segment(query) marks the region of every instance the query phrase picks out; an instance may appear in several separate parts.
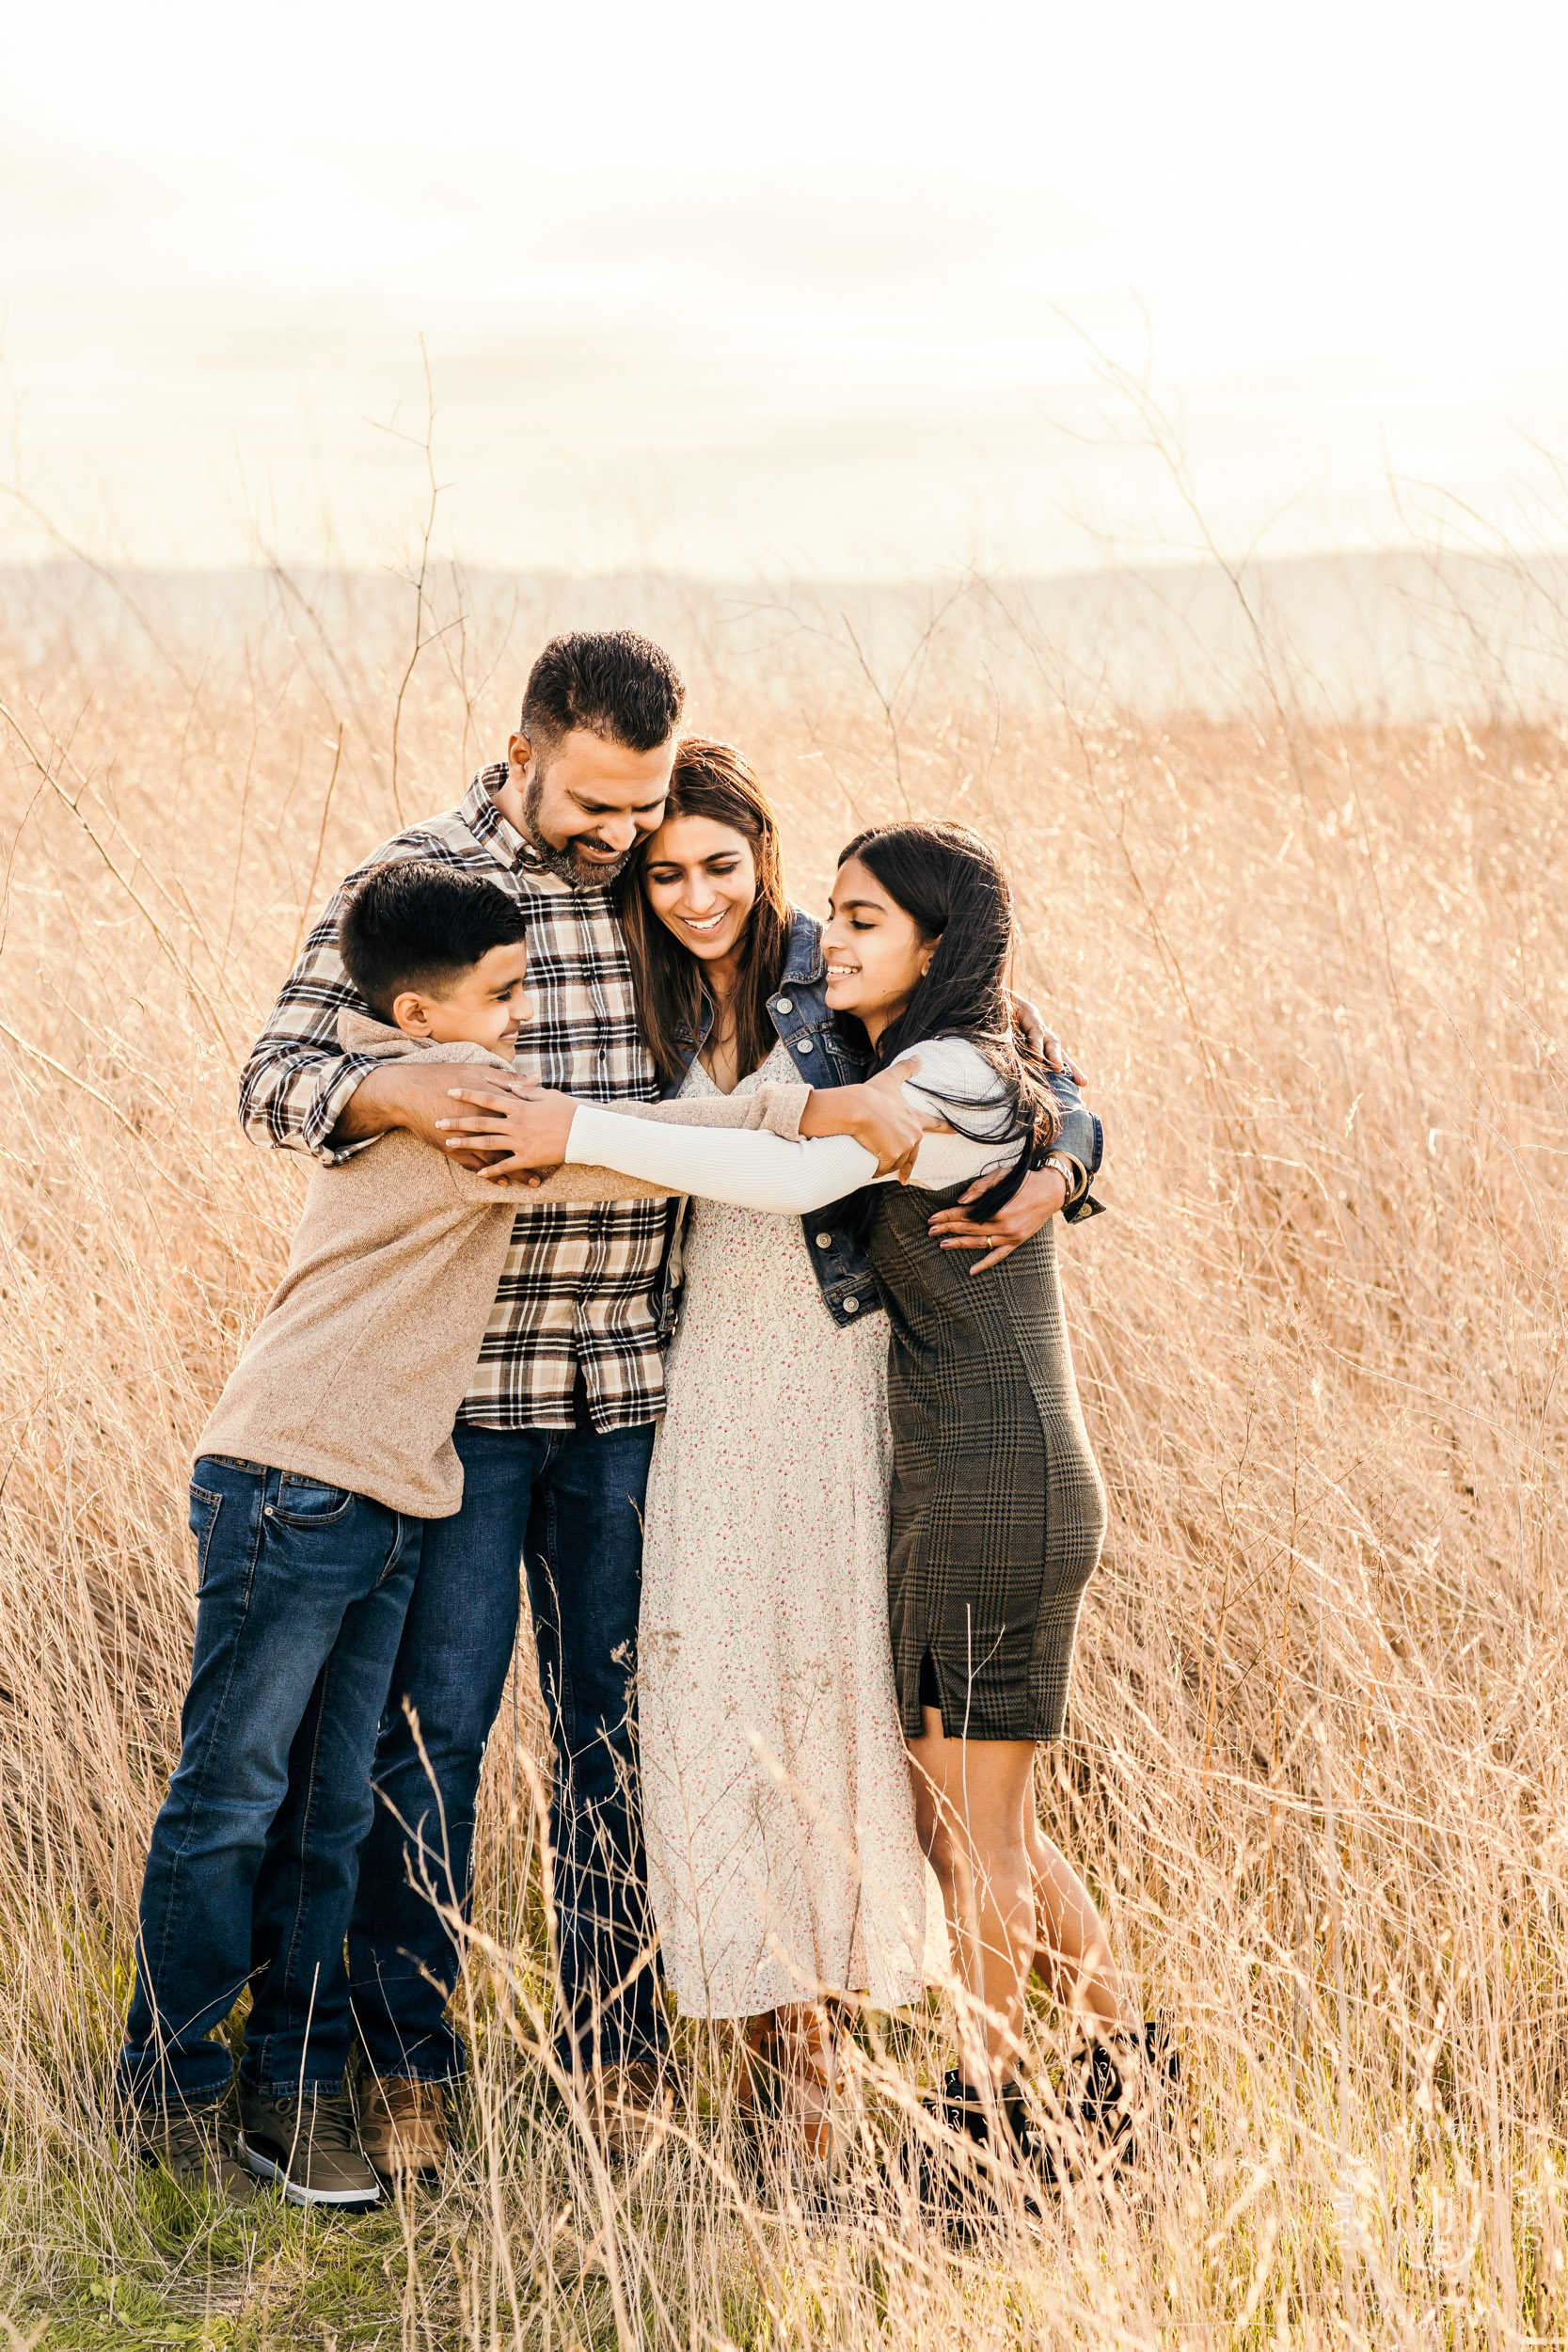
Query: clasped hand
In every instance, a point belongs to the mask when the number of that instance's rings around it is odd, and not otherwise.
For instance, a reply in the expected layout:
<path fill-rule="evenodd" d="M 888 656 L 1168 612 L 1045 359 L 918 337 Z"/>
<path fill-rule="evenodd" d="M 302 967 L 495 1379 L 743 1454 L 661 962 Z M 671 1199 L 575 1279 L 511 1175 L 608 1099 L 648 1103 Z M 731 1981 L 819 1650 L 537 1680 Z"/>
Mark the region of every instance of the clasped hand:
<path fill-rule="evenodd" d="M 448 1089 L 452 1100 L 474 1106 L 479 1115 L 449 1115 L 435 1121 L 451 1152 L 467 1153 L 476 1149 L 496 1150 L 500 1154 L 473 1171 L 506 1187 L 537 1188 L 541 1170 L 551 1171 L 563 1162 L 576 1104 L 572 1097 L 517 1078 L 497 1088 Z"/>
<path fill-rule="evenodd" d="M 904 1094 L 904 1082 L 916 1074 L 921 1063 L 917 1056 L 884 1070 L 864 1083 L 812 1091 L 800 1119 L 800 1134 L 808 1139 L 833 1135 L 849 1135 L 875 1157 L 878 1176 L 895 1173 L 901 1183 L 910 1183 L 922 1136 L 942 1125 L 911 1105 Z"/>

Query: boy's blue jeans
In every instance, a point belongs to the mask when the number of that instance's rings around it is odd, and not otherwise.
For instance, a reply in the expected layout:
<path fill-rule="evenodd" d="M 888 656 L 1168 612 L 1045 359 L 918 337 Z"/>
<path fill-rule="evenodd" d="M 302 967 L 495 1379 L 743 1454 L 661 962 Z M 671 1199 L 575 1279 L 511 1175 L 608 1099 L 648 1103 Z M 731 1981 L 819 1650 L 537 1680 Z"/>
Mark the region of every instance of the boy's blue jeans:
<path fill-rule="evenodd" d="M 429 1521 L 377 1756 L 375 1820 L 362 1854 L 348 1952 L 355 2016 L 369 2063 L 377 2074 L 448 2082 L 463 2072 L 464 2043 L 443 2013 L 458 1975 L 459 1947 L 436 1906 L 465 1911 L 469 1897 L 476 1794 L 484 1750 L 502 1695 L 517 1623 L 520 1563 L 525 1565 L 555 1760 L 550 1822 L 562 2012 L 557 2053 L 565 2066 L 655 2058 L 664 2041 L 635 1787 L 632 1693 L 641 1587 L 641 1519 L 654 1425 L 597 1433 L 587 1422 L 580 1383 L 577 1428 L 505 1431 L 457 1423 L 453 1438 L 466 1472 L 463 1507 L 455 1518 Z"/>
<path fill-rule="evenodd" d="M 182 1716 L 182 1756 L 154 1828 L 141 1895 L 135 1982 L 119 2069 L 122 2088 L 140 2105 L 169 2099 L 202 2105 L 223 2094 L 231 2075 L 229 2049 L 208 2037 L 254 1977 L 242 2071 L 247 2085 L 270 2096 L 341 2090 L 352 2026 L 341 1957 L 372 1805 L 370 1777 L 377 1733 L 427 1526 L 359 1495 L 281 1470 L 209 1455 L 196 1463 L 190 1518 L 198 1549 L 198 1616 L 191 1682 Z"/>

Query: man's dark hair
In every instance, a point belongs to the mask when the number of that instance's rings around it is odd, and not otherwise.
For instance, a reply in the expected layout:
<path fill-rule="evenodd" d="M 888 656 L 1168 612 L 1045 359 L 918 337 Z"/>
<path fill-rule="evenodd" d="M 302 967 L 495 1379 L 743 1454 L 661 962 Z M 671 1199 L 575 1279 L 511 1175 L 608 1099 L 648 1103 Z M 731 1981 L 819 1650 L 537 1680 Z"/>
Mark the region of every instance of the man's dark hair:
<path fill-rule="evenodd" d="M 339 948 L 345 969 L 363 1001 L 380 1018 L 390 1023 L 394 999 L 403 990 L 415 989 L 439 997 L 495 946 L 516 944 L 528 935 L 525 910 L 498 884 L 432 861 L 391 862 L 375 868 L 359 886 L 339 918 Z"/>
<path fill-rule="evenodd" d="M 630 751 L 644 753 L 657 750 L 670 739 L 682 720 L 685 686 L 669 656 L 649 639 L 630 630 L 574 632 L 552 638 L 538 658 L 527 681 L 519 726 L 543 768 L 547 767 L 566 732 L 581 728 Z"/>

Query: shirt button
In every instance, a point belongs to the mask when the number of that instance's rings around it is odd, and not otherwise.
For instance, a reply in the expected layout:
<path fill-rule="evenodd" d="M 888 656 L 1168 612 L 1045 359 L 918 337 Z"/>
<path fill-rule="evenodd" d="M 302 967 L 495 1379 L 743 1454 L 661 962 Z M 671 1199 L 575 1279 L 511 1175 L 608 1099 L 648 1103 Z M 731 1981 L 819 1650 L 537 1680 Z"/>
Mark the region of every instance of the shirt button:
<path fill-rule="evenodd" d="M 857 1296 L 851 1295 L 844 1298 L 843 1305 L 846 1311 L 851 1314 L 859 1311 L 860 1302 Z"/>
<path fill-rule="evenodd" d="M 786 997 L 781 997 L 776 1002 L 775 1010 L 783 1014 L 787 1014 L 793 1009 L 792 1001 Z"/>
<path fill-rule="evenodd" d="M 817 1233 L 816 1237 L 816 1246 L 823 1250 L 831 1248 L 832 1240 L 832 1233 L 825 1232 Z"/>

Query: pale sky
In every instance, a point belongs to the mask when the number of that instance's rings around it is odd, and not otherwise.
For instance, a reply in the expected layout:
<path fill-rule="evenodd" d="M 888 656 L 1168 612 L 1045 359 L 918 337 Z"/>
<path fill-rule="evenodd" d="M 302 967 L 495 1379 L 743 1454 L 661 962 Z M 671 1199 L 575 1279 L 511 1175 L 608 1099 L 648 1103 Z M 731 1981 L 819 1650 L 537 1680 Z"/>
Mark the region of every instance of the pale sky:
<path fill-rule="evenodd" d="M 1127 397 L 1103 384 L 1094 347 L 1148 382 L 1179 431 L 1206 519 L 1224 545 L 1281 552 L 1398 539 L 1387 477 L 1429 528 L 1435 485 L 1510 532 L 1567 542 L 1568 351 L 1568 173 L 1561 165 L 1568 12 L 1556 3 L 1323 0 L 1311 9 L 1212 0 L 803 0 L 768 9 L 701 0 L 414 7 L 82 0 L 67 10 L 8 1 L 0 53 L 0 468 L 98 557 L 162 564 L 245 561 L 263 542 L 294 561 L 397 562 L 417 529 L 423 458 L 377 427 L 423 428 L 422 333 L 435 378 L 442 543 L 474 564 L 595 570 L 631 564 L 716 575 L 1069 568 L 1113 554 L 1180 556 L 1197 535 Z M 0 558 L 42 551 L 13 502 L 0 500 Z"/>

